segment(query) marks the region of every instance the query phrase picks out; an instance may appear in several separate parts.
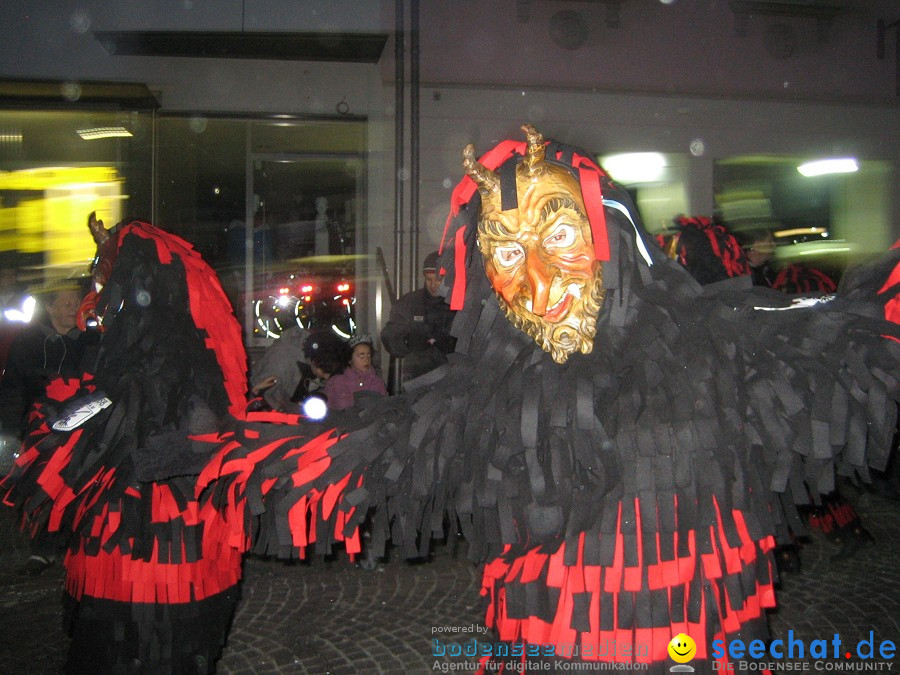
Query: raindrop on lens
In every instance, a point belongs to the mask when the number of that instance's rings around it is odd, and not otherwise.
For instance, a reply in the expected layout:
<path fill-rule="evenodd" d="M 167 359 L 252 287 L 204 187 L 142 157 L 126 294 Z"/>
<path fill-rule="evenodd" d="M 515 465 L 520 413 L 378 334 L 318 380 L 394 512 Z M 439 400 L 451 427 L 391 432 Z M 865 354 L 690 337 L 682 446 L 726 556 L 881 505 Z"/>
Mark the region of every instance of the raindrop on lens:
<path fill-rule="evenodd" d="M 705 146 L 704 142 L 700 139 L 695 139 L 691 141 L 689 146 L 690 152 L 693 156 L 698 157 L 703 155 L 705 151 Z"/>
<path fill-rule="evenodd" d="M 136 292 L 135 300 L 137 304 L 143 307 L 149 307 L 151 300 L 151 294 L 146 290 L 141 290 Z"/>
<path fill-rule="evenodd" d="M 89 30 L 91 23 L 91 19 L 85 11 L 80 10 L 73 13 L 70 19 L 70 25 L 74 32 L 82 34 L 85 33 Z"/>
<path fill-rule="evenodd" d="M 195 133 L 202 133 L 206 130 L 208 122 L 205 117 L 198 116 L 190 117 L 189 125 L 190 129 Z"/>
<path fill-rule="evenodd" d="M 80 99 L 82 90 L 80 84 L 73 82 L 65 82 L 61 88 L 63 97 L 68 101 L 73 102 Z"/>

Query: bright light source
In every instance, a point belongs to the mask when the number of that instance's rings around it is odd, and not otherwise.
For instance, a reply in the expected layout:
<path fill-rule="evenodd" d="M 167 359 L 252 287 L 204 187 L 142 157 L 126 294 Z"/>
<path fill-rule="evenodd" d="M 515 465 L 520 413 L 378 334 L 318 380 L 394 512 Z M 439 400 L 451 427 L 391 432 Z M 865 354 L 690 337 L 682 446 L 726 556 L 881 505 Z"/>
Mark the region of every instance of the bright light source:
<path fill-rule="evenodd" d="M 659 153 L 627 153 L 625 154 L 607 156 L 600 160 L 601 165 L 611 176 L 615 180 L 624 184 L 645 183 L 659 180 L 662 176 L 666 163 L 664 156 Z"/>
<path fill-rule="evenodd" d="M 313 289 L 313 285 L 303 285 L 300 290 L 304 293 L 311 293 Z"/>
<path fill-rule="evenodd" d="M 303 402 L 302 407 L 303 414 L 307 417 L 313 420 L 321 420 L 327 415 L 328 409 L 327 403 L 321 398 L 316 396 L 313 396 L 308 398 Z"/>
<path fill-rule="evenodd" d="M 797 167 L 798 172 L 804 176 L 809 177 L 838 173 L 848 173 L 858 171 L 858 165 L 855 158 L 834 158 L 830 159 L 818 160 L 805 163 Z"/>
<path fill-rule="evenodd" d="M 132 137 L 133 134 L 123 126 L 114 126 L 110 127 L 99 127 L 77 130 L 76 133 L 84 140 L 93 140 L 116 137 Z"/>
<path fill-rule="evenodd" d="M 337 291 L 342 292 L 349 291 L 350 287 L 349 283 L 342 283 L 337 286 Z"/>
<path fill-rule="evenodd" d="M 7 320 L 15 322 L 29 323 L 33 316 L 36 304 L 36 300 L 33 296 L 29 296 L 23 301 L 21 310 L 17 309 L 8 309 L 4 311 L 4 315 Z"/>

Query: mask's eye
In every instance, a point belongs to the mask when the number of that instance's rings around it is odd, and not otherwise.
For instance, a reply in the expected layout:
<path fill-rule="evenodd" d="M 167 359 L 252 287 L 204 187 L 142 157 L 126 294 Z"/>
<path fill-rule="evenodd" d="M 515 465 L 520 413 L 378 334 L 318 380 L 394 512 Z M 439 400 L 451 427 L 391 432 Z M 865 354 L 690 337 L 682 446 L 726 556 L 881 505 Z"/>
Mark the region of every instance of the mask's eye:
<path fill-rule="evenodd" d="M 524 257 L 524 252 L 521 246 L 517 244 L 511 244 L 496 247 L 494 251 L 494 260 L 499 267 L 506 269 L 510 268 L 518 264 Z"/>
<path fill-rule="evenodd" d="M 549 236 L 544 239 L 543 244 L 545 249 L 565 248 L 574 244 L 576 236 L 575 229 L 573 226 L 566 224 L 559 224 Z"/>

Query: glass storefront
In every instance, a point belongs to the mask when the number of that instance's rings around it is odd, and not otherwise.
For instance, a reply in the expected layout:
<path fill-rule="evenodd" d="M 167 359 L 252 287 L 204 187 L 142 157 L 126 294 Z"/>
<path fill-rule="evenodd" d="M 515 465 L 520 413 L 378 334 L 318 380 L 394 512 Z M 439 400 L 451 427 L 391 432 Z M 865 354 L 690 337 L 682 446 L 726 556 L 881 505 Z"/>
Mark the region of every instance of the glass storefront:
<path fill-rule="evenodd" d="M 344 335 L 351 331 L 357 287 L 355 264 L 359 241 L 363 240 L 365 192 L 365 120 L 307 120 L 285 117 L 257 118 L 110 112 L 2 111 L 0 115 L 0 242 L 5 266 L 17 268 L 20 283 L 33 288 L 60 278 L 84 277 L 95 248 L 85 224 L 91 210 L 108 225 L 142 218 L 189 240 L 218 272 L 251 347 L 268 344 L 292 324 L 307 328 L 325 325 Z"/>

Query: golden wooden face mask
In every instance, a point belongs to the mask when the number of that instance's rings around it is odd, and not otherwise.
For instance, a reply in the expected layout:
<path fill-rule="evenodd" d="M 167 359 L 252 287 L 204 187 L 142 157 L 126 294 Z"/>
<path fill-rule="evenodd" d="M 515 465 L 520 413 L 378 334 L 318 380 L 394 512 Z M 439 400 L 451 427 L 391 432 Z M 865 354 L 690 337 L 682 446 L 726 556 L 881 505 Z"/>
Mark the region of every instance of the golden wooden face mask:
<path fill-rule="evenodd" d="M 466 147 L 464 166 L 478 186 L 482 199 L 478 228 L 478 246 L 484 258 L 487 275 L 508 318 L 561 364 L 576 350 L 587 354 L 592 350 L 597 316 L 602 299 L 601 266 L 594 255 L 590 226 L 578 181 L 566 167 L 544 161 L 544 138 L 531 125 L 524 125 L 528 140 L 528 154 L 516 168 L 517 207 L 502 211 L 499 177 L 475 160 L 473 146 Z"/>

